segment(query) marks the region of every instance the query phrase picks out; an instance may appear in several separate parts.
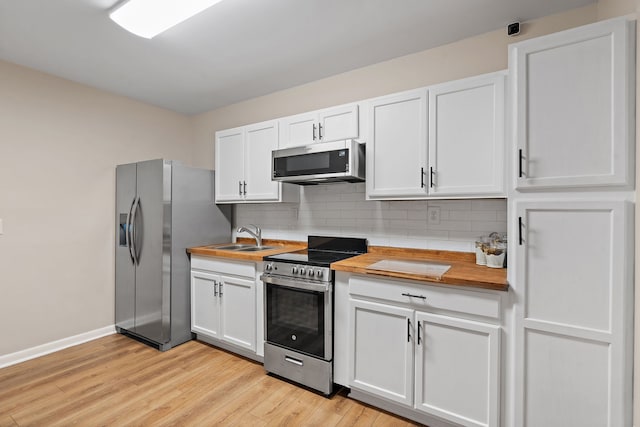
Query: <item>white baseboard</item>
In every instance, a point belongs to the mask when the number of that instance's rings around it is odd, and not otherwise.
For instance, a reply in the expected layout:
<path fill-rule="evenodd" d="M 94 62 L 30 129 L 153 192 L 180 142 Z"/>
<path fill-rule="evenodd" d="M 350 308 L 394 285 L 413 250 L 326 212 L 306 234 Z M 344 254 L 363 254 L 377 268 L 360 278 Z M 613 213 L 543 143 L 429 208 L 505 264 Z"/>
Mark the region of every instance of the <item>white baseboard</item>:
<path fill-rule="evenodd" d="M 111 325 L 106 327 L 101 328 L 51 342 L 9 354 L 0 356 L 0 368 L 7 367 L 25 361 L 49 354 L 66 348 L 80 344 L 115 333 L 115 325 Z"/>

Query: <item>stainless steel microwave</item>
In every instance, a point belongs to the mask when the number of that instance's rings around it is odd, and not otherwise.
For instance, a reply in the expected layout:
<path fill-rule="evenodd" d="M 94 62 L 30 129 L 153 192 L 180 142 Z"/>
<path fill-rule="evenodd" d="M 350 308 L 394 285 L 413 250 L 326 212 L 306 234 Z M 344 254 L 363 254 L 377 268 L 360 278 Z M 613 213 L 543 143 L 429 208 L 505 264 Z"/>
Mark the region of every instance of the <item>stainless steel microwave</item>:
<path fill-rule="evenodd" d="M 346 140 L 322 143 L 317 143 L 310 145 L 277 150 L 272 151 L 272 180 L 304 185 L 343 181 L 350 182 L 365 181 L 365 144 L 351 139 Z"/>

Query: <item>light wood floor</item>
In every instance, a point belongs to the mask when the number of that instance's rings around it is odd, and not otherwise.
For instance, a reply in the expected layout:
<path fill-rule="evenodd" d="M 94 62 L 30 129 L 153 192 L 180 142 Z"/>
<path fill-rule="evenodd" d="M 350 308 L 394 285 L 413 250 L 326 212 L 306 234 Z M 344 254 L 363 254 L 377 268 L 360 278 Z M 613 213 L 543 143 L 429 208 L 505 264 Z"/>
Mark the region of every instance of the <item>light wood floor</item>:
<path fill-rule="evenodd" d="M 247 360 L 197 341 L 189 342 L 163 353 L 122 335 L 113 335 L 0 370 L 0 426 L 170 426 L 205 426 L 218 425 L 263 426 L 281 425 L 296 426 L 405 426 L 418 425 L 347 398 L 342 391 L 329 399 L 276 378 L 266 375 L 261 364 Z"/>

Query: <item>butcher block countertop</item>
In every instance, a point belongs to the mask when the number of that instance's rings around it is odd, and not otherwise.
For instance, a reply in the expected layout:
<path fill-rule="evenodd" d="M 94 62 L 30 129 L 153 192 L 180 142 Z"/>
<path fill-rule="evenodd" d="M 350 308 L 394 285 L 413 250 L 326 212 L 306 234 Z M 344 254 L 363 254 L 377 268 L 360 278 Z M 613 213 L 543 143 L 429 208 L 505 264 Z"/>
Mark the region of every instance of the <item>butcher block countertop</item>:
<path fill-rule="evenodd" d="M 408 279 L 439 284 L 503 291 L 507 291 L 509 287 L 507 280 L 507 270 L 491 268 L 475 264 L 475 254 L 471 253 L 431 250 L 369 246 L 368 253 L 332 263 L 331 268 L 338 271 L 394 278 Z M 418 267 L 425 263 L 450 265 L 449 269 L 442 275 L 424 274 L 416 271 L 412 272 L 406 271 L 392 270 L 381 270 L 371 266 L 382 261 L 386 262 L 377 265 L 414 265 Z"/>
<path fill-rule="evenodd" d="M 262 261 L 263 256 L 295 251 L 307 248 L 306 242 L 290 241 L 286 240 L 264 239 L 262 244 L 266 246 L 276 246 L 272 249 L 269 249 L 251 252 L 227 250 L 216 249 L 216 247 L 224 246 L 232 244 L 231 242 L 212 245 L 188 248 L 187 252 L 193 255 L 200 255 L 216 257 L 220 257 L 248 261 Z M 236 243 L 255 244 L 255 240 L 250 238 L 238 238 Z"/>

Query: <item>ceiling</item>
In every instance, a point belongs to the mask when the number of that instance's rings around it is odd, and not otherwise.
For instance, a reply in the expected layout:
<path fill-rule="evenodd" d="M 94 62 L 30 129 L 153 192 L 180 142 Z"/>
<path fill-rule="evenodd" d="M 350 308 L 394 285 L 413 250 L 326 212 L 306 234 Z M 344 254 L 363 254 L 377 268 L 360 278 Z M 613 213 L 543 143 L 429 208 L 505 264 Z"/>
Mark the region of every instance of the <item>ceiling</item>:
<path fill-rule="evenodd" d="M 396 57 L 416 52 L 501 28 L 514 21 L 525 21 L 593 3 L 597 0 L 224 0 L 204 12 L 149 40 L 130 34 L 109 19 L 108 12 L 119 0 L 0 0 L 0 59 L 26 66 L 71 80 L 186 114 L 196 114 Z"/>

